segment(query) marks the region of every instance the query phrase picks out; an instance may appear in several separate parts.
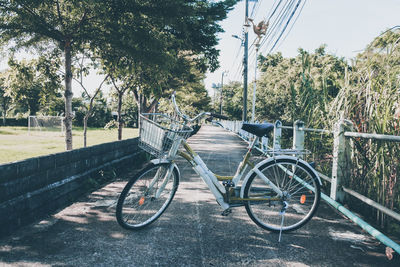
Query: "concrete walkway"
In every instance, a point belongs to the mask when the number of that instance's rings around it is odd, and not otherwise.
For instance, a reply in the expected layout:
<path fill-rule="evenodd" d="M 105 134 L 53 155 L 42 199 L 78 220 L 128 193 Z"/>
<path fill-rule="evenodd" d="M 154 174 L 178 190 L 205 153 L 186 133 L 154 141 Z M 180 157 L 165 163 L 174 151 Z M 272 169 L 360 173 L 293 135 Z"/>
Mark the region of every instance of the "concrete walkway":
<path fill-rule="evenodd" d="M 290 234 L 285 234 L 281 243 L 278 243 L 278 235 L 270 233 L 256 226 L 248 217 L 243 206 L 234 210 L 229 217 L 221 217 L 221 210 L 200 178 L 193 172 L 188 164 L 180 160 L 179 164 L 182 176 L 180 186 L 171 205 L 159 220 L 144 230 L 133 232 L 122 229 L 115 220 L 115 204 L 119 193 L 131 174 L 127 174 L 116 181 L 82 199 L 74 204 L 38 223 L 27 227 L 6 238 L 0 239 L 0 266 L 190 266 L 400 266 L 398 260 L 388 261 L 384 254 L 384 247 L 323 202 L 313 220 L 304 227 Z M 190 143 L 212 170 L 221 175 L 233 174 L 246 148 L 246 144 L 234 135 L 216 127 L 210 126 L 203 126 L 197 135 L 190 138 Z"/>

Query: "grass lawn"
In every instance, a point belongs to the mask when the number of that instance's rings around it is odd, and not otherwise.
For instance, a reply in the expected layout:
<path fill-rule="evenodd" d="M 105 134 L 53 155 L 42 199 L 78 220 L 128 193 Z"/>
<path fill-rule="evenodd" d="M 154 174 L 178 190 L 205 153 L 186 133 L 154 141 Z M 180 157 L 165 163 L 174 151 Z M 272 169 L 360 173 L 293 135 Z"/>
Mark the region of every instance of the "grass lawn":
<path fill-rule="evenodd" d="M 34 132 L 28 133 L 27 127 L 0 127 L 0 164 L 10 162 L 21 160 L 33 157 L 65 151 L 65 137 L 59 132 Z M 117 139 L 117 129 L 107 130 L 99 128 L 88 129 L 87 136 L 87 142 L 88 146 L 109 142 L 116 141 Z M 73 128 L 73 148 L 79 148 L 83 147 L 83 128 Z M 138 129 L 124 128 L 123 131 L 123 139 L 133 138 L 138 136 Z"/>

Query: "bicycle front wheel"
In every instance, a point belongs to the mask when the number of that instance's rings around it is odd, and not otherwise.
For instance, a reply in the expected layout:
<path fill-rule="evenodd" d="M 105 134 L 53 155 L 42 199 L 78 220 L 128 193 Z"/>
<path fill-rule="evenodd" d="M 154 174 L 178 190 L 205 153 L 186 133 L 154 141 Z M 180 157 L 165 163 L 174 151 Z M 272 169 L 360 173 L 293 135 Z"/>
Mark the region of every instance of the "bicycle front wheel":
<path fill-rule="evenodd" d="M 279 196 L 267 183 L 265 180 L 255 173 L 252 174 L 245 186 L 244 197 L 249 200 L 245 203 L 246 210 L 250 218 L 259 226 L 270 231 L 275 232 L 281 231 L 286 232 L 298 229 L 310 220 L 316 211 L 320 201 L 320 184 L 315 174 L 309 166 L 294 159 L 282 158 L 267 162 L 258 169 L 276 186 L 283 192 L 283 197 Z"/>
<path fill-rule="evenodd" d="M 152 223 L 158 219 L 167 208 L 173 198 L 178 187 L 179 179 L 179 175 L 177 170 L 171 163 L 161 163 L 157 164 L 151 164 L 146 167 L 130 180 L 122 191 L 117 203 L 116 216 L 118 222 L 123 228 L 133 230 L 138 230 Z"/>

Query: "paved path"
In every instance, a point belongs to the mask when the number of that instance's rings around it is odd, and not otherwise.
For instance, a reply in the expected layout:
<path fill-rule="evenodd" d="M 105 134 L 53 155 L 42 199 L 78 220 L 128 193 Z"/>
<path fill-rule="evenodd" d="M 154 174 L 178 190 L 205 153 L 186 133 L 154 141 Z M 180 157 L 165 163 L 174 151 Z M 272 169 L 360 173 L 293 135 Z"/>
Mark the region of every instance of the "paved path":
<path fill-rule="evenodd" d="M 69 207 L 39 223 L 24 228 L 11 236 L 0 239 L 0 266 L 188 266 L 400 266 L 399 261 L 388 261 L 384 255 L 384 247 L 356 226 L 323 203 L 312 221 L 302 228 L 293 233 L 284 235 L 281 243 L 277 242 L 278 236 L 256 226 L 248 217 L 243 207 L 235 209 L 229 217 L 221 217 L 221 210 L 199 177 L 183 162 L 179 162 L 182 176 L 180 186 L 173 202 L 160 219 L 149 227 L 139 232 L 130 232 L 119 227 L 114 216 L 116 199 L 124 184 L 123 179 L 129 178 L 129 174 L 82 199 Z M 216 127 L 203 126 L 199 133 L 190 139 L 190 143 L 199 153 L 212 170 L 222 175 L 233 173 L 244 152 L 246 144 L 234 135 Z"/>

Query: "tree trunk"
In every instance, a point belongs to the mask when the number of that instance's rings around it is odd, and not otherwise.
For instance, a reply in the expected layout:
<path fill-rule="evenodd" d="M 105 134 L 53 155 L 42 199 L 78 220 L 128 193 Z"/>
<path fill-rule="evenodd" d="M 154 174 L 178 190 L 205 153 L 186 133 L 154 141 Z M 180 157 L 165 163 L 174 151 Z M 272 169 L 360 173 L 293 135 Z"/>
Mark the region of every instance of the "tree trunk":
<path fill-rule="evenodd" d="M 118 111 L 117 109 L 118 115 L 117 119 L 118 123 L 118 140 L 122 140 L 122 136 L 123 122 L 121 117 L 122 103 L 123 92 L 119 91 L 118 94 Z"/>
<path fill-rule="evenodd" d="M 136 98 L 137 102 L 138 111 L 137 118 L 137 126 L 139 130 L 140 127 L 140 122 L 141 120 L 140 115 L 142 112 L 141 95 L 140 95 Z"/>
<path fill-rule="evenodd" d="M 84 147 L 88 146 L 87 145 L 87 122 L 90 117 L 92 114 L 93 105 L 94 99 L 97 94 L 97 91 L 94 96 L 90 99 L 89 107 L 87 113 L 84 117 L 83 121 L 84 127 L 84 131 L 83 135 L 84 139 Z"/>
<path fill-rule="evenodd" d="M 89 111 L 84 117 L 83 122 L 84 127 L 83 132 L 83 140 L 84 138 L 83 142 L 84 140 L 83 145 L 85 147 L 87 147 L 87 122 L 90 115 Z"/>
<path fill-rule="evenodd" d="M 133 90 L 133 91 L 138 108 L 138 129 L 140 126 L 140 114 L 144 113 L 148 113 L 155 108 L 158 102 L 158 99 L 153 99 L 151 103 L 148 106 L 147 99 L 143 94 L 139 93 L 139 90 Z"/>
<path fill-rule="evenodd" d="M 2 118 L 3 122 L 3 126 L 6 126 L 6 121 L 7 109 L 5 103 L 1 103 L 3 104 L 2 107 L 3 111 L 2 109 L 2 116 L 3 114 Z"/>
<path fill-rule="evenodd" d="M 72 81 L 71 58 L 71 45 L 70 40 L 67 40 L 64 45 L 65 61 L 65 91 L 64 95 L 65 99 L 65 116 L 64 120 L 65 130 L 65 134 L 66 150 L 72 150 L 73 146 L 72 139 L 72 121 L 73 117 L 72 108 L 72 99 L 73 95 L 72 88 Z"/>

